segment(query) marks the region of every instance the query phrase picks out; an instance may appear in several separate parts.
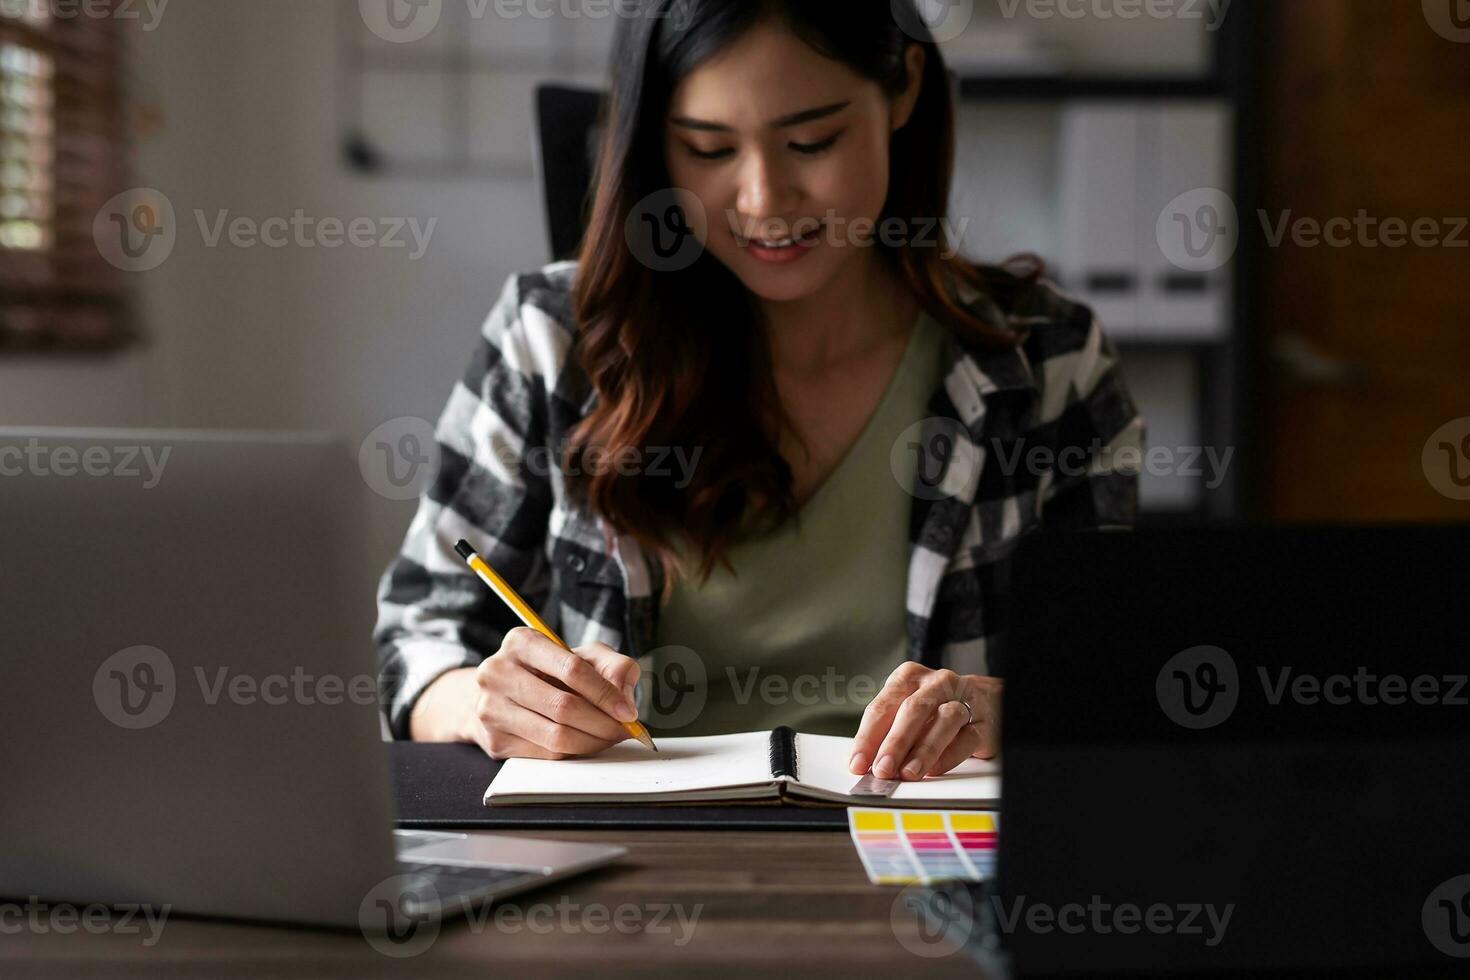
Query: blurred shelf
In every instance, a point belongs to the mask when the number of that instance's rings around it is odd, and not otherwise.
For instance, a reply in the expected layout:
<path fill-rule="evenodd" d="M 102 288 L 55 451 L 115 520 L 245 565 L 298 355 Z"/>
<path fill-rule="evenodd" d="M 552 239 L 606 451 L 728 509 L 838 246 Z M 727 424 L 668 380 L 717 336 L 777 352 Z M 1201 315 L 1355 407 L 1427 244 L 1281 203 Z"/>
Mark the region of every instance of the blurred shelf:
<path fill-rule="evenodd" d="M 142 338 L 134 333 L 122 333 L 101 338 L 61 338 L 51 335 L 40 337 L 20 336 L 12 333 L 0 332 L 0 360 L 16 360 L 22 358 L 42 360 L 50 358 L 81 357 L 119 354 L 142 344 Z"/>
<path fill-rule="evenodd" d="M 1140 508 L 1136 524 L 1139 528 L 1178 528 L 1220 523 L 1222 519 L 1210 513 L 1208 506 L 1202 503 L 1190 507 L 1180 508 Z"/>
<path fill-rule="evenodd" d="M 1115 331 L 1107 331 L 1108 335 L 1120 350 L 1142 353 L 1210 353 L 1221 349 L 1229 345 L 1230 341 L 1229 337 L 1194 337 L 1182 335 L 1176 336 L 1163 335 L 1153 336 L 1120 334 Z"/>
<path fill-rule="evenodd" d="M 382 151 L 368 138 L 359 133 L 351 133 L 344 138 L 342 149 L 343 159 L 349 170 L 360 176 L 431 180 L 464 178 L 483 179 L 524 180 L 535 176 L 531 161 L 482 159 L 463 153 L 438 159 L 418 159 L 392 156 Z"/>
<path fill-rule="evenodd" d="M 356 54 L 356 66 L 363 71 L 393 74 L 425 73 L 436 74 L 468 73 L 526 75 L 540 78 L 571 71 L 597 73 L 603 69 L 600 52 L 591 52 L 535 49 L 498 51 L 466 51 L 455 49 L 436 51 L 385 49 L 367 49 Z"/>
<path fill-rule="evenodd" d="M 991 76 L 958 74 L 959 94 L 962 99 L 972 101 L 1106 99 L 1185 99 L 1228 98 L 1230 94 L 1223 79 L 1214 75 L 1194 76 L 1053 76 L 1001 75 Z"/>

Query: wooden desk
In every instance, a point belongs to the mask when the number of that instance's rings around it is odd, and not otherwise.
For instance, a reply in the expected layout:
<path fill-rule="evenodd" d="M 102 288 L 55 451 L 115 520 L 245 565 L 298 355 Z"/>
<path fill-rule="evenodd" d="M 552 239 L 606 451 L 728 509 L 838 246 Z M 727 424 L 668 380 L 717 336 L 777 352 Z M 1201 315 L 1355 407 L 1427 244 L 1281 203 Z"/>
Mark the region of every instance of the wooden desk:
<path fill-rule="evenodd" d="M 146 935 L 38 934 L 30 930 L 0 935 L 0 975 L 8 978 L 157 977 L 462 977 L 482 980 L 494 976 L 706 976 L 821 975 L 835 980 L 863 976 L 977 976 L 980 970 L 966 952 L 920 929 L 915 912 L 902 906 L 913 893 L 869 884 L 847 834 L 832 832 L 642 831 L 509 831 L 510 835 L 621 843 L 630 853 L 613 866 L 519 896 L 491 909 L 480 926 L 461 920 L 446 923 L 424 951 L 409 958 L 388 958 L 358 934 L 255 926 L 170 917 L 152 948 L 142 945 Z"/>

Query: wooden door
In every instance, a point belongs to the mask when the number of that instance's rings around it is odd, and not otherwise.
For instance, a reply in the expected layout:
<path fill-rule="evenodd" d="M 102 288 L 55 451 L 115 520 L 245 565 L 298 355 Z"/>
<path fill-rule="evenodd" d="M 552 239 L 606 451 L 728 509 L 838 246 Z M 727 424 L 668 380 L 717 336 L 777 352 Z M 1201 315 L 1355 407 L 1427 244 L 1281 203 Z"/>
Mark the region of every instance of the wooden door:
<path fill-rule="evenodd" d="M 1470 92 L 1470 0 L 1294 0 L 1268 3 L 1261 44 L 1265 79 L 1262 214 L 1243 215 L 1246 233 L 1260 237 L 1262 359 L 1253 401 L 1261 474 L 1253 491 L 1260 517 L 1295 521 L 1470 521 Z"/>

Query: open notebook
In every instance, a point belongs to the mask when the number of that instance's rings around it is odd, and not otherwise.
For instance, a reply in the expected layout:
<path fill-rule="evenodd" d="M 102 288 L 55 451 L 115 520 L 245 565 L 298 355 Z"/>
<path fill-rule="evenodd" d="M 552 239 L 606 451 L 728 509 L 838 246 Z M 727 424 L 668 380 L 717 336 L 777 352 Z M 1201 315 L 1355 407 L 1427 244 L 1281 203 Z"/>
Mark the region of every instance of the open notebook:
<path fill-rule="evenodd" d="M 787 802 L 814 805 L 872 805 L 880 798 L 850 793 L 860 778 L 848 772 L 851 738 L 795 733 L 784 727 L 774 730 L 710 736 L 659 739 L 657 755 L 629 739 L 596 756 L 555 761 L 518 758 L 507 760 L 484 795 L 485 805 L 576 803 L 622 803 Z M 1000 764 L 970 758 L 947 774 L 899 784 L 887 799 L 887 805 L 980 809 L 998 808 L 1000 797 Z"/>

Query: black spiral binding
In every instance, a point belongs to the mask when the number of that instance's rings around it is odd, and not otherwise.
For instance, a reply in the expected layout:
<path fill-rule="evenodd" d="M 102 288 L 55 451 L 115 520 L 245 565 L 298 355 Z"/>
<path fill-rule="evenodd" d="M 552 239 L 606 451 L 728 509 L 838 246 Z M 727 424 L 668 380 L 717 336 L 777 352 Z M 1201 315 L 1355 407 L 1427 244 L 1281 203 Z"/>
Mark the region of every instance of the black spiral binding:
<path fill-rule="evenodd" d="M 770 765 L 772 777 L 788 776 L 794 779 L 798 777 L 795 738 L 795 731 L 787 726 L 780 726 L 772 730 L 770 737 Z"/>

